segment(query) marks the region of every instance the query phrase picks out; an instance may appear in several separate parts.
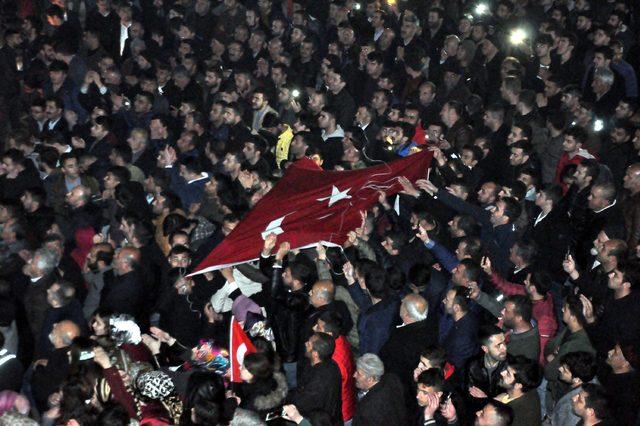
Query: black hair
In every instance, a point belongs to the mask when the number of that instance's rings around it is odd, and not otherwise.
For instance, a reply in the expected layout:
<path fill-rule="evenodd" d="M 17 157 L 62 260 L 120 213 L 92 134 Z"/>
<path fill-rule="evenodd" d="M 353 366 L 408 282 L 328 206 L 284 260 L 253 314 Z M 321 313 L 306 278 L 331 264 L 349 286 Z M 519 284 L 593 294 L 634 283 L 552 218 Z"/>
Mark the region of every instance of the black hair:
<path fill-rule="evenodd" d="M 421 372 L 417 379 L 417 384 L 420 385 L 421 384 L 425 386 L 432 387 L 436 392 L 444 390 L 444 378 L 442 370 L 438 368 L 430 368 Z"/>
<path fill-rule="evenodd" d="M 272 377 L 274 372 L 274 367 L 265 354 L 257 352 L 246 355 L 244 359 L 244 366 L 256 379 L 260 380 L 264 380 L 268 379 Z"/>
<path fill-rule="evenodd" d="M 597 369 L 596 359 L 591 353 L 583 351 L 579 351 L 575 352 L 571 352 L 563 355 L 560 359 L 560 365 L 565 365 L 566 367 L 574 378 L 579 378 L 584 383 L 589 383 L 595 377 Z"/>

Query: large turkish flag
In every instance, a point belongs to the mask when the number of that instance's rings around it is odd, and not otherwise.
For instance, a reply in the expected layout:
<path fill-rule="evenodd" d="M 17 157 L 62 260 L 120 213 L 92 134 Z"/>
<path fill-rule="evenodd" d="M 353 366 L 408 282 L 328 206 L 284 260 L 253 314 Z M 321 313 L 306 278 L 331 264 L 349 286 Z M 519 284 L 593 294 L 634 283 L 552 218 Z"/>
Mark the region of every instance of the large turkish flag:
<path fill-rule="evenodd" d="M 433 152 L 425 150 L 398 160 L 355 171 L 324 171 L 308 158 L 301 159 L 289 167 L 281 180 L 264 196 L 235 228 L 195 269 L 193 274 L 198 274 L 258 259 L 263 246 L 264 238 L 270 233 L 278 234 L 277 244 L 288 240 L 292 249 L 310 247 L 320 242 L 326 245 L 343 245 L 349 232 L 358 227 L 361 221 L 359 211 L 371 208 L 378 201 L 378 191 L 382 190 L 389 196 L 402 190 L 397 178 L 404 176 L 413 182 L 421 178 L 426 178 Z"/>

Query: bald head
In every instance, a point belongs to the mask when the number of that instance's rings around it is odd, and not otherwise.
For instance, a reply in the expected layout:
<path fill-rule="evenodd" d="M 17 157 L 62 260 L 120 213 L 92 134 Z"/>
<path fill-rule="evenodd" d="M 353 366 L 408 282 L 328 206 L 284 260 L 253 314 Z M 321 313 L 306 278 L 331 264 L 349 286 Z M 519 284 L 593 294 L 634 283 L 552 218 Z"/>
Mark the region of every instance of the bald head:
<path fill-rule="evenodd" d="M 322 280 L 315 283 L 312 288 L 310 295 L 310 299 L 311 303 L 314 307 L 318 307 L 323 306 L 330 303 L 334 301 L 335 288 L 334 284 L 330 281 L 326 280 Z"/>
<path fill-rule="evenodd" d="M 79 185 L 66 194 L 66 200 L 69 205 L 73 208 L 78 208 L 88 204 L 91 198 L 91 189 L 83 185 Z"/>
<path fill-rule="evenodd" d="M 428 313 L 428 304 L 424 297 L 417 294 L 408 294 L 402 301 L 400 312 L 400 316 L 405 324 L 410 324 L 416 322 L 426 320 Z"/>
<path fill-rule="evenodd" d="M 122 247 L 117 253 L 114 260 L 114 267 L 117 273 L 120 275 L 130 272 L 136 268 L 140 261 L 140 252 L 137 248 L 131 247 Z"/>
<path fill-rule="evenodd" d="M 56 349 L 62 348 L 70 346 L 74 338 L 78 337 L 80 334 L 80 328 L 73 321 L 65 320 L 54 324 L 53 329 L 49 337 L 51 342 Z"/>
<path fill-rule="evenodd" d="M 626 171 L 625 175 L 623 179 L 623 186 L 634 194 L 640 191 L 640 163 L 636 163 L 629 166 Z"/>

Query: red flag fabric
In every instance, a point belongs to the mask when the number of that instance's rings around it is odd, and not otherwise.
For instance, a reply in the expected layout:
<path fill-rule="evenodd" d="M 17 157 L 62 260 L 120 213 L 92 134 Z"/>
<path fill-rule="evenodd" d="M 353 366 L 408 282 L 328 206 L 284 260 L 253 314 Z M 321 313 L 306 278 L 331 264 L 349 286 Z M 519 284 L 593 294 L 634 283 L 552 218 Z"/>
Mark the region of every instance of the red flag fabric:
<path fill-rule="evenodd" d="M 231 318 L 230 337 L 230 360 L 231 382 L 241 382 L 240 371 L 243 365 L 244 357 L 248 354 L 256 352 L 255 348 L 248 336 L 247 336 L 239 322 L 233 317 Z"/>
<path fill-rule="evenodd" d="M 288 241 L 292 249 L 310 247 L 320 242 L 326 245 L 341 245 L 346 241 L 348 233 L 360 225 L 361 219 L 359 212 L 370 208 L 377 202 L 380 189 L 390 196 L 402 190 L 398 178 L 404 176 L 412 182 L 426 177 L 433 153 L 426 150 L 395 161 L 353 171 L 323 171 L 310 158 L 303 158 L 289 167 L 283 177 L 254 207 L 227 237 L 194 269 L 193 275 L 259 259 L 265 237 L 274 232 L 277 236 L 277 244 Z"/>
<path fill-rule="evenodd" d="M 426 136 L 422 123 L 419 122 L 416 126 L 414 135 L 413 140 L 418 145 L 422 145 L 426 144 Z"/>

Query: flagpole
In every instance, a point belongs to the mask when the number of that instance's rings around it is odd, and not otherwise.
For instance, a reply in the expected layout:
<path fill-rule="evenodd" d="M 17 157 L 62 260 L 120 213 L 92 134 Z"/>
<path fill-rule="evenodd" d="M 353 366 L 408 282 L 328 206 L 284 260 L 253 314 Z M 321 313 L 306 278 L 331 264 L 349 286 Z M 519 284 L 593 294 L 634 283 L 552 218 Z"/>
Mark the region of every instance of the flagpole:
<path fill-rule="evenodd" d="M 231 383 L 234 383 L 234 361 L 235 355 L 232 350 L 233 346 L 233 328 L 234 316 L 232 315 L 231 317 L 229 331 L 229 346 L 230 352 L 229 350 L 230 358 L 231 379 Z"/>

